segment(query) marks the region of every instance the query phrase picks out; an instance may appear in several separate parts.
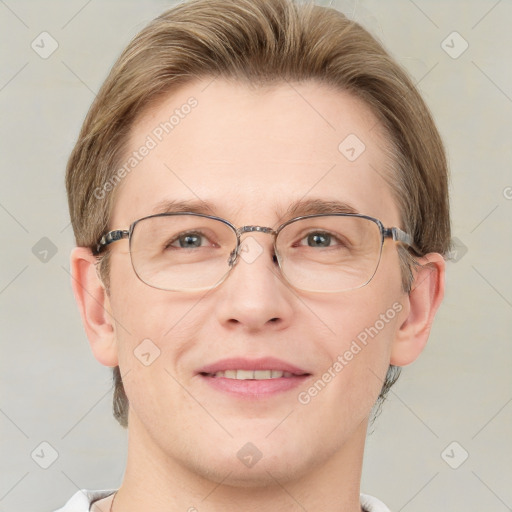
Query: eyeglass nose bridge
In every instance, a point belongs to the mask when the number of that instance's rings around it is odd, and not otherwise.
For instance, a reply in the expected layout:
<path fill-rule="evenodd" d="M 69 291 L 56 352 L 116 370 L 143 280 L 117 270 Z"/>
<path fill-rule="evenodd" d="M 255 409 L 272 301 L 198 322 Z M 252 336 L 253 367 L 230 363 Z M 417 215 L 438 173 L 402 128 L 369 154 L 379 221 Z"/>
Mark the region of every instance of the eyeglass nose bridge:
<path fill-rule="evenodd" d="M 274 235 L 274 244 L 278 232 L 270 227 L 249 225 L 236 228 L 237 243 L 236 247 L 230 254 L 228 261 L 229 266 L 232 267 L 237 263 L 240 252 L 241 245 L 240 238 L 242 234 L 250 232 L 262 232 L 268 234 Z"/>

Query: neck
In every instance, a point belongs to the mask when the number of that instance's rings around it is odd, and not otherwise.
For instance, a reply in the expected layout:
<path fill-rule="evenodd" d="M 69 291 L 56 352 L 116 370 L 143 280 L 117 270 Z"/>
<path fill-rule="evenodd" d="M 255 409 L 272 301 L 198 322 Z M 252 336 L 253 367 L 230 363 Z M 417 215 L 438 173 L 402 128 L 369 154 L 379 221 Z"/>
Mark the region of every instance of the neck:
<path fill-rule="evenodd" d="M 362 422 L 349 440 L 334 453 L 316 461 L 306 472 L 295 474 L 292 469 L 269 457 L 266 466 L 263 458 L 250 470 L 251 479 L 239 471 L 244 468 L 239 463 L 218 473 L 214 467 L 209 471 L 198 465 L 205 462 L 190 459 L 185 463 L 173 453 L 167 453 L 153 441 L 135 414 L 130 414 L 127 464 L 123 482 L 116 496 L 113 512 L 133 512 L 144 510 L 155 512 L 212 512 L 221 510 L 225 512 L 259 512 L 269 510 L 276 512 L 321 512 L 360 512 L 359 491 L 367 421 Z"/>

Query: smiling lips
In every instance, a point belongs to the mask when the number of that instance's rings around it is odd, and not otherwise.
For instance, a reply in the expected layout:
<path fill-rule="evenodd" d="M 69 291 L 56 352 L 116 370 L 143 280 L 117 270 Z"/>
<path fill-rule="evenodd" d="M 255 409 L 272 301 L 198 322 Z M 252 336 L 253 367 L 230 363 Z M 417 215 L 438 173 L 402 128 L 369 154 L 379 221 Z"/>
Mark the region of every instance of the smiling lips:
<path fill-rule="evenodd" d="M 215 390 L 233 395 L 239 398 L 252 399 L 262 398 L 294 388 L 304 381 L 311 374 L 299 368 L 284 361 L 274 358 L 247 359 L 243 358 L 232 358 L 218 361 L 202 368 L 197 373 Z"/>
<path fill-rule="evenodd" d="M 208 373 L 207 376 L 220 377 L 231 379 L 242 380 L 263 380 L 279 378 L 285 377 L 288 378 L 294 376 L 294 373 L 277 370 L 248 370 L 238 369 L 236 370 L 232 370 L 218 371 L 214 374 Z"/>
<path fill-rule="evenodd" d="M 214 363 L 205 366 L 197 372 L 203 375 L 210 377 L 222 377 L 230 379 L 243 380 L 254 379 L 259 380 L 263 380 L 279 378 L 290 378 L 300 376 L 309 375 L 307 372 L 293 365 L 282 360 L 270 357 L 253 359 L 241 358 L 232 358 L 220 360 Z"/>

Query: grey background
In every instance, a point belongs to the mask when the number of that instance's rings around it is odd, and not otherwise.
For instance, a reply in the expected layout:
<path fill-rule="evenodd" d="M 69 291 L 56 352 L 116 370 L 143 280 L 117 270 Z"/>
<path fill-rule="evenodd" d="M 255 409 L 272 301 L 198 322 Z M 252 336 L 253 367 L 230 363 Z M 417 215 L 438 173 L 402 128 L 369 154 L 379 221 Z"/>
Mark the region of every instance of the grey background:
<path fill-rule="evenodd" d="M 457 261 L 448 264 L 447 293 L 425 352 L 419 360 L 404 370 L 368 440 L 361 490 L 379 497 L 394 511 L 512 511 L 512 449 L 510 439 L 512 412 L 511 332 L 512 324 L 511 230 L 512 206 L 512 133 L 511 36 L 512 1 L 377 1 L 333 2 L 368 28 L 411 73 L 433 112 L 448 150 L 450 161 L 453 232 L 458 241 Z M 80 488 L 105 489 L 120 485 L 125 463 L 127 434 L 111 416 L 111 370 L 97 363 L 90 350 L 71 291 L 68 256 L 73 244 L 63 180 L 65 163 L 91 101 L 119 52 L 147 22 L 173 3 L 160 0 L 145 1 L 53 0 L 44 2 L 0 0 L 2 44 L 0 75 L 1 134 L 0 221 L 1 228 L 0 307 L 2 391 L 0 401 L 1 453 L 0 512 L 50 511 L 59 507 Z M 49 32 L 60 46 L 45 60 L 30 47 L 43 30 Z M 52 449 L 39 444 L 47 441 L 59 455 L 47 470 L 39 466 L 50 461 Z M 456 59 L 465 42 L 451 32 L 456 31 L 470 46 Z"/>

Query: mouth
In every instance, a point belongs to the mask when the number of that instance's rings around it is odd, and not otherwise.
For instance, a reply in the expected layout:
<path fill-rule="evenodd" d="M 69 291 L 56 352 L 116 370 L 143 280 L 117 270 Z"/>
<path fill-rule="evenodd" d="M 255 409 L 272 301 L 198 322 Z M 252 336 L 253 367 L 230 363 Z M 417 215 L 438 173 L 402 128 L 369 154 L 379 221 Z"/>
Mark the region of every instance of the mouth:
<path fill-rule="evenodd" d="M 214 373 L 201 372 L 200 374 L 206 377 L 223 378 L 239 380 L 265 380 L 281 378 L 289 378 L 309 374 L 304 374 L 298 375 L 290 372 L 279 370 L 248 370 L 239 369 L 233 370 L 218 371 Z"/>
<path fill-rule="evenodd" d="M 253 360 L 242 358 L 233 358 L 219 361 L 199 369 L 198 374 L 212 389 L 240 398 L 251 399 L 262 398 L 289 390 L 299 385 L 312 374 L 284 361 L 273 358 L 264 358 Z"/>

